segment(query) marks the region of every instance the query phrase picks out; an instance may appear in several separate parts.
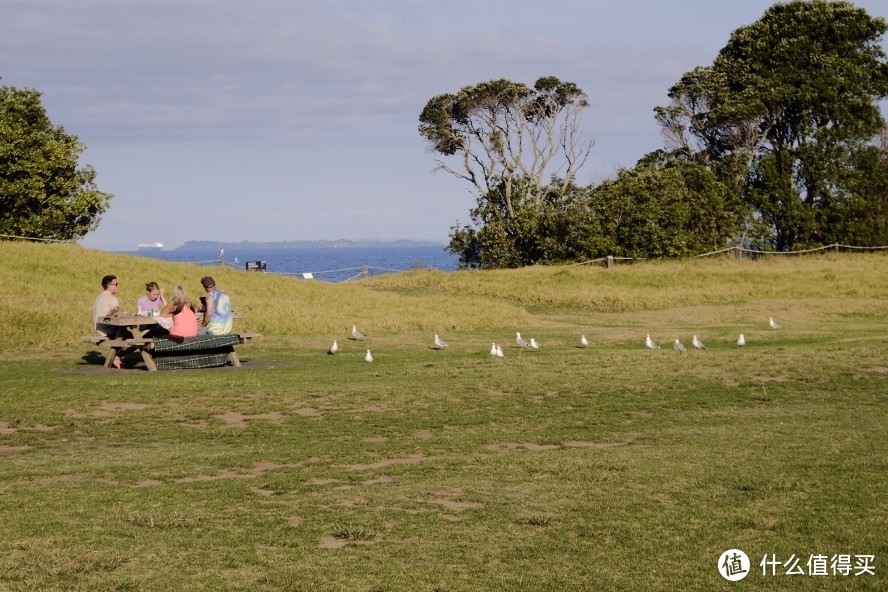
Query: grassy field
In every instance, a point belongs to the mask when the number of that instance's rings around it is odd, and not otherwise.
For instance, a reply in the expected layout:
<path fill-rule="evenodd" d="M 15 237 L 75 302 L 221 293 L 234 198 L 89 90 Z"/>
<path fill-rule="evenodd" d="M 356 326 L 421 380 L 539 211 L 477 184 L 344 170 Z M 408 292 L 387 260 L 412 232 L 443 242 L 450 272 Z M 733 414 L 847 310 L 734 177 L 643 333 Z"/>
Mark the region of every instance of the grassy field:
<path fill-rule="evenodd" d="M 464 591 L 509 590 L 885 590 L 888 571 L 888 255 L 838 254 L 756 261 L 725 259 L 635 264 L 612 269 L 575 267 L 451 273 L 421 270 L 339 285 L 118 255 L 71 246 L 0 243 L 0 590 Z M 238 349 L 245 368 L 162 372 L 100 370 L 101 351 L 79 342 L 89 329 L 89 308 L 106 272 L 120 276 L 123 307 L 132 306 L 146 281 L 156 280 L 169 291 L 180 282 L 196 295 L 200 277 L 210 272 L 244 314 L 237 329 L 262 332 L 264 338 Z M 794 556 L 807 575 L 810 556 L 873 555 L 874 575 L 791 576 L 787 564 L 764 576 L 759 563 L 764 556 L 789 564 Z M 752 572 L 740 583 L 719 576 L 718 556 L 734 547 L 748 553 Z M 516 348 L 515 330 L 544 344 L 538 353 Z M 352 323 L 369 335 L 363 344 L 346 339 Z M 443 352 L 431 349 L 433 332 L 451 343 Z M 647 332 L 664 347 L 651 352 L 642 345 Z M 504 360 L 489 357 L 491 342 L 503 344 Z M 692 333 L 707 343 L 706 351 L 689 347 Z M 670 346 L 677 337 L 692 351 L 682 355 Z M 335 337 L 342 351 L 333 357 L 324 353 Z M 779 331 L 767 327 L 769 315 L 784 325 Z M 376 360 L 362 361 L 368 347 Z M 748 345 L 734 344 L 741 331 Z M 592 343 L 579 348 L 581 333 Z"/>

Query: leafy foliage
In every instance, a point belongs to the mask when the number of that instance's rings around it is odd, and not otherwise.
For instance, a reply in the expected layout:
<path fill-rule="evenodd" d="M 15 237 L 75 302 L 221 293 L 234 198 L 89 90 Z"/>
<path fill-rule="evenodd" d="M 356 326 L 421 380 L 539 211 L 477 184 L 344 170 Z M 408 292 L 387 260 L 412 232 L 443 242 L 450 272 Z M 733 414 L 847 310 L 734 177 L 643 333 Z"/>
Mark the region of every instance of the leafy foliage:
<path fill-rule="evenodd" d="M 871 151 L 870 142 L 885 124 L 877 103 L 888 95 L 888 62 L 879 42 L 887 24 L 848 3 L 819 1 L 777 3 L 759 21 L 736 30 L 711 66 L 694 68 L 669 90 L 672 105 L 654 110 L 671 147 L 714 169 L 725 184 L 734 187 L 750 208 L 748 220 L 760 219 L 773 229 L 774 247 L 780 250 L 832 241 L 856 241 L 865 235 L 845 218 L 880 209 L 880 196 L 861 192 L 862 173 L 872 174 L 877 163 L 866 154 Z"/>
<path fill-rule="evenodd" d="M 85 148 L 77 137 L 66 133 L 62 127 L 53 126 L 44 109 L 38 91 L 2 86 L 0 90 L 0 234 L 65 240 L 79 238 L 97 227 L 101 214 L 106 211 L 112 195 L 98 190 L 95 184 L 96 171 L 90 166 L 78 167 L 78 158 Z"/>

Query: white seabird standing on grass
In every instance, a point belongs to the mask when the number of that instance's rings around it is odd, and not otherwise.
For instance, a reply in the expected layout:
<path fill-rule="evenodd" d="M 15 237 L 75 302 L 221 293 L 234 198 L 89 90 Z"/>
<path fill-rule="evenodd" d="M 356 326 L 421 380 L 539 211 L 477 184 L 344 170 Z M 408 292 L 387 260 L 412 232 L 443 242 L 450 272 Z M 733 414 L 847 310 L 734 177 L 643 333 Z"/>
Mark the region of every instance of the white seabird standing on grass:
<path fill-rule="evenodd" d="M 737 343 L 738 346 L 744 346 L 746 343 L 746 341 L 743 333 L 740 333 L 736 343 Z"/>
<path fill-rule="evenodd" d="M 338 347 L 337 340 L 334 339 L 334 340 L 328 351 L 328 355 L 332 355 L 336 353 L 338 351 Z"/>
<path fill-rule="evenodd" d="M 772 317 L 769 317 L 769 324 L 772 329 L 780 329 L 782 326 L 775 321 Z"/>
<path fill-rule="evenodd" d="M 652 349 L 660 349 L 660 345 L 659 347 L 651 338 L 649 334 L 647 334 L 646 337 L 645 344 L 647 348 Z"/>
<path fill-rule="evenodd" d="M 442 349 L 448 347 L 448 344 L 439 338 L 438 334 L 434 334 L 434 343 L 437 349 Z"/>
<path fill-rule="evenodd" d="M 529 343 L 529 347 L 535 350 L 539 350 L 541 346 L 538 342 L 536 342 L 534 338 L 531 338 Z"/>
<path fill-rule="evenodd" d="M 496 357 L 501 359 L 504 358 L 504 353 L 501 347 L 502 346 L 497 345 L 496 348 Z"/>
<path fill-rule="evenodd" d="M 587 347 L 589 344 L 588 340 L 585 335 L 581 335 L 580 342 L 581 347 Z"/>
<path fill-rule="evenodd" d="M 495 343 L 492 343 L 492 345 L 489 354 L 491 355 L 489 356 L 496 357 L 497 355 L 497 347 Z"/>
<path fill-rule="evenodd" d="M 367 363 L 371 363 L 374 359 L 369 349 L 366 352 L 364 359 Z"/>
<path fill-rule="evenodd" d="M 675 349 L 680 352 L 685 352 L 687 351 L 684 345 L 680 343 L 679 339 L 675 339 L 674 344 L 674 349 Z"/>
<path fill-rule="evenodd" d="M 520 332 L 516 332 L 516 342 L 519 347 L 524 348 L 528 346 L 528 342 L 521 337 Z"/>
<path fill-rule="evenodd" d="M 697 349 L 706 349 L 706 346 L 698 339 L 697 335 L 693 335 L 692 340 L 692 345 Z"/>
<path fill-rule="evenodd" d="M 355 325 L 353 325 L 351 333 L 353 339 L 354 339 L 359 341 L 364 340 L 365 336 L 362 332 L 357 329 Z"/>

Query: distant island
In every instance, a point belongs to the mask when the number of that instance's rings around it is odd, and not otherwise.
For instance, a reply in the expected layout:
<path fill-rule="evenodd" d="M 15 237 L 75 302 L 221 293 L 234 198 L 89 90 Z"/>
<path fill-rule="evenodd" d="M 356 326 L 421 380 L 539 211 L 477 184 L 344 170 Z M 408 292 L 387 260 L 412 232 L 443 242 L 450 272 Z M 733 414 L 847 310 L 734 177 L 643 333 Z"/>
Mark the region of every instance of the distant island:
<path fill-rule="evenodd" d="M 445 246 L 445 243 L 434 241 L 423 241 L 402 239 L 388 240 L 360 239 L 356 240 L 346 239 L 336 240 L 318 240 L 314 241 L 302 240 L 291 241 L 261 242 L 244 241 L 238 242 L 204 241 L 188 241 L 173 250 L 193 250 L 216 251 L 224 249 L 234 249 L 255 251 L 264 250 L 335 248 L 408 248 Z"/>

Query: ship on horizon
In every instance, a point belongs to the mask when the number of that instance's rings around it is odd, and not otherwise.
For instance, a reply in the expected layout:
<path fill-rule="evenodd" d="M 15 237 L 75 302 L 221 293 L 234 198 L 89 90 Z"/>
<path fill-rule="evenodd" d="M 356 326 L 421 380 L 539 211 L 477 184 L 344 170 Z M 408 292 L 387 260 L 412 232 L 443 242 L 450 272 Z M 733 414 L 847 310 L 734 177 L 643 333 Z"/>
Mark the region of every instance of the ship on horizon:
<path fill-rule="evenodd" d="M 137 250 L 160 250 L 164 248 L 164 243 L 160 242 L 154 242 L 150 243 L 139 243 L 137 246 Z"/>

